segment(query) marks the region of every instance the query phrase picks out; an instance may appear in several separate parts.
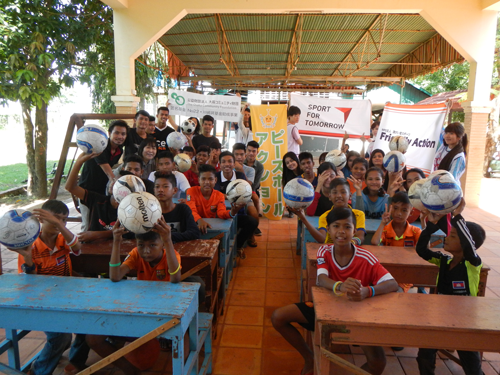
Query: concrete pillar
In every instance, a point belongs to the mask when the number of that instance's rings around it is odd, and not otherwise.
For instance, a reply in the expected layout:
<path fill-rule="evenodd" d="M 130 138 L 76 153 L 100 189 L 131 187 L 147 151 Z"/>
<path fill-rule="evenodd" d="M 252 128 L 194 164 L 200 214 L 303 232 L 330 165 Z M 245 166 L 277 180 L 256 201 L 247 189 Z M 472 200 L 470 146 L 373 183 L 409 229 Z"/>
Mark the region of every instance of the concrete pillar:
<path fill-rule="evenodd" d="M 115 103 L 116 109 L 116 113 L 121 114 L 135 114 L 138 109 L 138 105 L 140 98 L 134 95 L 116 95 L 111 97 L 111 100 Z M 123 120 L 128 123 L 131 128 L 133 125 L 133 120 Z"/>
<path fill-rule="evenodd" d="M 485 153 L 487 127 L 491 110 L 490 106 L 478 104 L 478 103 L 468 101 L 461 104 L 465 113 L 464 127 L 467 134 L 469 143 L 467 149 L 466 166 L 466 170 L 461 180 L 462 187 L 467 206 L 472 207 L 478 207 L 483 176 L 483 168 Z"/>

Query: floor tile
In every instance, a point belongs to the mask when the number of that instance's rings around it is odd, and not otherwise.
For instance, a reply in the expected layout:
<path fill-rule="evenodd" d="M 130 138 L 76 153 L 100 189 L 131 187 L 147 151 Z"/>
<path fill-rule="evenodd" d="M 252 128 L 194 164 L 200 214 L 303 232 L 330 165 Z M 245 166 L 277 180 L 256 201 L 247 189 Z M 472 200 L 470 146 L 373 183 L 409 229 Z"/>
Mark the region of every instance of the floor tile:
<path fill-rule="evenodd" d="M 267 258 L 267 267 L 294 267 L 294 260 L 291 258 Z"/>
<path fill-rule="evenodd" d="M 255 258 L 265 258 L 267 253 L 268 252 L 264 249 L 250 248 L 248 248 L 245 250 L 246 258 L 245 260 Z"/>
<path fill-rule="evenodd" d="M 270 258 L 288 258 L 292 259 L 292 252 L 289 250 L 267 250 L 267 257 Z"/>
<path fill-rule="evenodd" d="M 266 278 L 256 277 L 248 278 L 239 276 L 233 281 L 233 289 L 236 290 L 247 290 L 260 291 L 264 291 L 266 287 Z"/>
<path fill-rule="evenodd" d="M 266 280 L 266 291 L 271 292 L 297 292 L 300 290 L 297 285 L 297 284 L 288 280 L 284 279 L 270 278 L 268 277 Z"/>
<path fill-rule="evenodd" d="M 289 268 L 281 268 L 275 267 L 277 268 L 267 268 L 267 277 L 273 278 L 292 279 L 296 279 L 297 277 L 296 269 L 288 267 Z"/>
<path fill-rule="evenodd" d="M 296 375 L 300 374 L 300 370 L 304 364 L 302 357 L 296 351 L 274 350 L 263 350 L 262 357 L 262 368 L 261 375 Z"/>
<path fill-rule="evenodd" d="M 265 293 L 260 291 L 249 291 L 239 290 L 233 289 L 232 293 L 230 298 L 229 305 L 240 306 L 264 306 L 265 298 Z"/>
<path fill-rule="evenodd" d="M 262 342 L 263 326 L 233 325 L 224 325 L 223 331 L 220 343 L 220 347 L 241 347 L 252 348 L 257 349 L 262 347 Z"/>
<path fill-rule="evenodd" d="M 292 248 L 292 246 L 290 242 L 289 241 L 281 242 L 274 242 L 268 241 L 267 246 L 268 249 L 275 250 L 291 250 Z"/>
<path fill-rule="evenodd" d="M 247 258 L 243 260 L 239 263 L 239 266 L 246 267 L 265 267 L 266 265 L 266 260 L 268 260 L 264 257 L 260 258 Z"/>
<path fill-rule="evenodd" d="M 266 350 L 274 349 L 281 350 L 289 350 L 294 351 L 301 358 L 300 354 L 298 354 L 290 344 L 272 327 L 264 327 L 263 342 L 263 348 Z"/>
<path fill-rule="evenodd" d="M 280 307 L 300 302 L 300 296 L 298 292 L 271 292 L 267 291 L 266 294 L 265 306 L 273 306 Z"/>
<path fill-rule="evenodd" d="M 245 348 L 231 348 L 219 347 L 214 363 L 213 372 L 214 375 L 259 375 L 261 367 L 261 350 Z"/>
<path fill-rule="evenodd" d="M 243 267 L 239 267 L 238 274 L 238 278 L 253 278 L 266 277 L 266 273 L 267 269 L 266 267 L 249 267 L 241 266 Z M 244 263 L 245 259 L 242 263 Z"/>
<path fill-rule="evenodd" d="M 261 326 L 264 322 L 264 307 L 234 306 L 229 306 L 225 312 L 225 324 L 244 325 L 256 325 Z"/>

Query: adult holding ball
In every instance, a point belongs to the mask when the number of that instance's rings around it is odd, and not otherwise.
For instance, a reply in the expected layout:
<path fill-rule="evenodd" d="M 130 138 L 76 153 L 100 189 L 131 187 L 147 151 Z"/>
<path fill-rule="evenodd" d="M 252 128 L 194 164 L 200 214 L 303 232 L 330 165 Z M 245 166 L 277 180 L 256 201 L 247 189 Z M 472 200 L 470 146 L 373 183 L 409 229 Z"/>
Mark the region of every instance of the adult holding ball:
<path fill-rule="evenodd" d="M 108 143 L 108 137 L 107 133 L 105 129 L 98 125 L 86 125 L 77 130 L 76 142 L 79 149 L 88 154 L 90 154 L 94 152 L 99 154 L 104 151 Z"/>
<path fill-rule="evenodd" d="M 450 172 L 459 186 L 460 186 L 460 179 L 465 171 L 466 163 L 466 151 L 468 140 L 463 124 L 459 122 L 455 122 L 448 125 L 444 130 L 443 143 L 439 148 L 436 153 L 433 165 L 433 170 L 445 170 Z"/>

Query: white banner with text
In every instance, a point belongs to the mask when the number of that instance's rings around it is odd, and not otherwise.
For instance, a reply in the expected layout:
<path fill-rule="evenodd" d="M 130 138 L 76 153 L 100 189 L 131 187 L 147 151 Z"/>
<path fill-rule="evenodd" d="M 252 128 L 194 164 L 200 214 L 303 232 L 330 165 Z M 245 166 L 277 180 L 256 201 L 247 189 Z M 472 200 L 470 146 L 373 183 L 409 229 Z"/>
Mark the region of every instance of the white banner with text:
<path fill-rule="evenodd" d="M 381 149 L 386 153 L 390 151 L 389 146 L 389 142 L 393 136 L 403 136 L 407 139 L 409 146 L 405 154 L 407 169 L 416 168 L 422 169 L 426 175 L 430 173 L 432 168 L 434 158 L 439 143 L 440 135 L 447 112 L 446 104 L 427 105 L 406 105 L 386 104 L 384 110 L 381 122 L 374 145 L 373 149 Z"/>
<path fill-rule="evenodd" d="M 328 99 L 291 94 L 291 105 L 297 106 L 301 111 L 300 119 L 297 125 L 300 134 L 304 135 L 326 137 L 343 137 L 346 131 L 352 138 L 358 138 L 364 133 L 368 138 L 371 124 L 371 112 L 372 106 L 370 100 Z"/>
<path fill-rule="evenodd" d="M 190 117 L 196 117 L 201 119 L 205 115 L 209 115 L 218 120 L 234 122 L 238 122 L 241 111 L 241 98 L 236 96 L 206 95 L 177 90 L 169 90 L 169 109 L 170 115 L 180 115 Z"/>

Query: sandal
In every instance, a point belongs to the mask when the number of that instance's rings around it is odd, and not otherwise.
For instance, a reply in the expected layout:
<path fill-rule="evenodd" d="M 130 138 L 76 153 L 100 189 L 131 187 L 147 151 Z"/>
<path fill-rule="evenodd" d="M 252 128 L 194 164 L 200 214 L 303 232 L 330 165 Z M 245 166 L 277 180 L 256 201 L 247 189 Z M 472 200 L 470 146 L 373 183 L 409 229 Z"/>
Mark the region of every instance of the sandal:
<path fill-rule="evenodd" d="M 238 249 L 237 254 L 238 257 L 243 260 L 246 259 L 246 255 L 244 251 L 244 248 L 240 248 L 242 249 Z"/>

